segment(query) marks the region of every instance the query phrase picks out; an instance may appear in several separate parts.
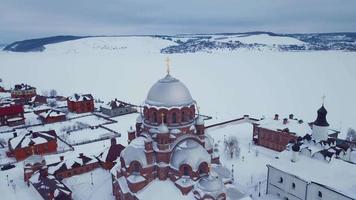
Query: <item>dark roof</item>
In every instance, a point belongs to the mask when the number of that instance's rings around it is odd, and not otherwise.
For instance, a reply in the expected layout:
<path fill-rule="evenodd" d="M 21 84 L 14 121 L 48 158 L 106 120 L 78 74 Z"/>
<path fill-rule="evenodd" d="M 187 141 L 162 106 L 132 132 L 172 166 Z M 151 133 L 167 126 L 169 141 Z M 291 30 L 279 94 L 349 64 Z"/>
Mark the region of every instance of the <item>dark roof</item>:
<path fill-rule="evenodd" d="M 325 159 L 326 157 L 333 158 L 331 157 L 335 154 L 332 152 L 330 152 L 326 149 L 322 150 L 318 152 L 321 153 L 324 157 Z"/>
<path fill-rule="evenodd" d="M 313 124 L 317 126 L 329 126 L 329 124 L 326 119 L 327 111 L 324 106 L 323 104 L 322 106 L 317 112 L 317 118 L 314 122 Z"/>
<path fill-rule="evenodd" d="M 34 174 L 37 176 L 33 176 L 33 179 L 31 179 L 31 183 L 43 198 L 45 200 L 51 200 L 48 194 L 50 194 L 54 195 L 55 192 L 58 195 L 53 198 L 56 200 L 72 200 L 71 196 L 72 192 L 70 189 L 54 176 L 52 175 L 45 176 L 40 174 L 39 175 L 39 171 L 38 174 Z"/>
<path fill-rule="evenodd" d="M 82 163 L 77 163 L 79 162 L 74 161 L 72 165 L 70 166 L 67 165 L 67 161 L 66 160 L 53 164 L 47 166 L 49 166 L 53 167 L 58 165 L 62 165 L 53 173 L 58 173 L 72 169 L 78 167 L 84 166 L 95 158 L 91 158 L 84 155 L 81 155 L 76 158 L 83 160 L 82 161 Z"/>
<path fill-rule="evenodd" d="M 14 90 L 27 90 L 36 89 L 36 88 L 27 84 L 22 84 L 24 83 L 20 84 L 16 84 L 14 88 Z"/>
<path fill-rule="evenodd" d="M 113 162 L 119 157 L 121 152 L 125 147 L 123 145 L 119 144 L 114 144 L 116 145 L 111 145 L 108 151 L 107 157 L 105 159 L 106 162 Z"/>

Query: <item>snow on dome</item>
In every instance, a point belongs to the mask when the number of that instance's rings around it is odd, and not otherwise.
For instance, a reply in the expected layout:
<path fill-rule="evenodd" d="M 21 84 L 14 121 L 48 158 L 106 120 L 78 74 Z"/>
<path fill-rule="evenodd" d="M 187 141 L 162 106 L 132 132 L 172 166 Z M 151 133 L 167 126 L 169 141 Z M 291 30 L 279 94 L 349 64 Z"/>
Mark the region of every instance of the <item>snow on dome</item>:
<path fill-rule="evenodd" d="M 171 164 L 173 168 L 179 169 L 179 167 L 183 164 L 187 164 L 192 167 L 193 170 L 196 171 L 201 163 L 205 162 L 208 164 L 212 163 L 211 162 L 211 157 L 210 155 L 204 147 L 195 141 L 191 139 L 187 139 L 180 143 L 176 147 L 172 154 L 171 159 Z"/>
<path fill-rule="evenodd" d="M 197 188 L 197 190 L 199 190 L 203 193 L 209 194 L 211 196 L 215 198 L 225 191 L 224 185 L 221 178 L 213 172 L 210 174 L 201 178 L 198 182 L 196 186 Z"/>
<path fill-rule="evenodd" d="M 161 123 L 158 127 L 158 133 L 169 133 L 169 130 L 167 126 L 163 123 Z"/>
<path fill-rule="evenodd" d="M 146 155 L 145 154 L 144 147 L 144 143 L 146 139 L 147 138 L 142 137 L 138 137 L 131 141 L 131 142 L 121 153 L 121 157 L 124 159 L 125 163 L 126 166 L 131 165 L 129 164 L 133 161 L 137 161 L 143 166 L 147 165 Z"/>
<path fill-rule="evenodd" d="M 148 93 L 145 103 L 149 105 L 161 107 L 175 107 L 190 105 L 194 103 L 194 101 L 187 87 L 181 82 L 177 79 L 173 78 L 171 75 L 167 74 L 163 79 L 161 79 L 152 86 Z"/>

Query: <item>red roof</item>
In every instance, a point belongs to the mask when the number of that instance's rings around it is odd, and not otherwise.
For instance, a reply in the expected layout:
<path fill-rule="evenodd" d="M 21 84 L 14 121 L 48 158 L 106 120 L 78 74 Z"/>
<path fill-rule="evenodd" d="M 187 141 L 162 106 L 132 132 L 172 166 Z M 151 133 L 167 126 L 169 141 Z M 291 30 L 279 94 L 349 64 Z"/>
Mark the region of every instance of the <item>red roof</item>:
<path fill-rule="evenodd" d="M 19 114 L 20 113 L 24 113 L 24 109 L 22 105 L 6 105 L 1 107 L 0 108 L 0 116 L 11 115 Z"/>

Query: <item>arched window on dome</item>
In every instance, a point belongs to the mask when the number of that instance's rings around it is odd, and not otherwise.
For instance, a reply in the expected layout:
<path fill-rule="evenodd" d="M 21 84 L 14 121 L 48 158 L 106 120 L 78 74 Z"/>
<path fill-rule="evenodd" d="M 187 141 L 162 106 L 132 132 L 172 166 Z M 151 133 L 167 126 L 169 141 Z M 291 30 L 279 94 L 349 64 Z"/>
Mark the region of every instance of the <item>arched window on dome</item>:
<path fill-rule="evenodd" d="M 172 114 L 172 123 L 177 123 L 177 115 L 174 111 Z"/>
<path fill-rule="evenodd" d="M 181 117 L 181 122 L 184 122 L 185 121 L 185 117 L 183 116 L 185 116 L 185 112 L 183 111 L 182 110 Z"/>
<path fill-rule="evenodd" d="M 155 112 L 153 112 L 153 123 L 157 123 L 158 119 L 157 121 L 157 113 Z"/>
<path fill-rule="evenodd" d="M 140 169 L 141 167 L 139 162 L 135 161 L 134 161 L 131 163 L 132 173 L 137 173 L 135 174 L 140 173 Z"/>
<path fill-rule="evenodd" d="M 189 176 L 190 175 L 188 166 L 184 166 L 183 169 L 183 175 L 185 176 Z"/>

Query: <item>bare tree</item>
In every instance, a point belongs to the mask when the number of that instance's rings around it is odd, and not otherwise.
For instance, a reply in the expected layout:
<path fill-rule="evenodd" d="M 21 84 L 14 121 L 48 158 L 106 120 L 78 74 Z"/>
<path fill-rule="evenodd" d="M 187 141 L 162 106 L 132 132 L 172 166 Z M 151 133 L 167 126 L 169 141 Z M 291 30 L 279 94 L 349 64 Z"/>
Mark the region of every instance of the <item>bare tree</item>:
<path fill-rule="evenodd" d="M 55 89 L 51 89 L 49 93 L 50 97 L 52 97 L 52 98 L 57 96 L 57 91 Z"/>
<path fill-rule="evenodd" d="M 239 145 L 238 140 L 236 136 L 229 136 L 224 142 L 224 150 L 228 157 L 231 159 L 235 157 L 238 157 L 239 153 Z"/>
<path fill-rule="evenodd" d="M 347 132 L 346 140 L 349 141 L 356 141 L 356 131 L 354 129 L 350 128 L 349 128 Z"/>

